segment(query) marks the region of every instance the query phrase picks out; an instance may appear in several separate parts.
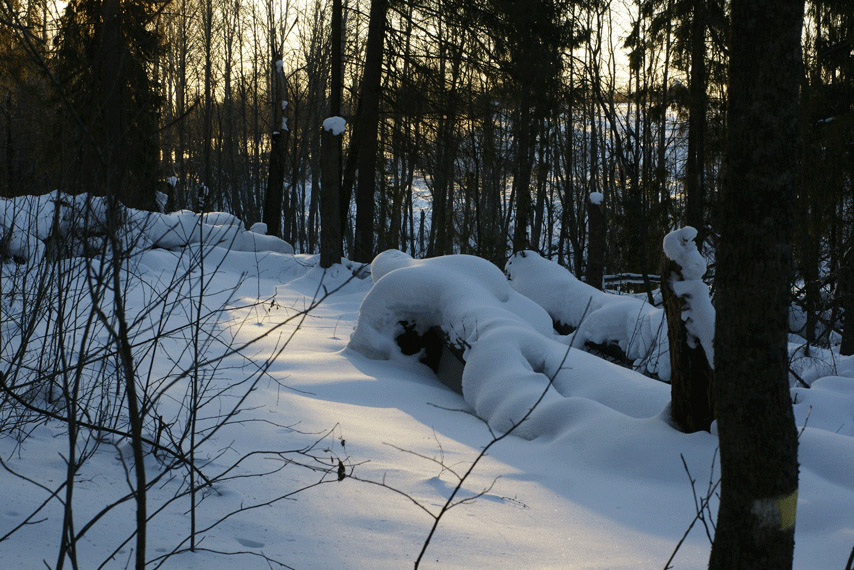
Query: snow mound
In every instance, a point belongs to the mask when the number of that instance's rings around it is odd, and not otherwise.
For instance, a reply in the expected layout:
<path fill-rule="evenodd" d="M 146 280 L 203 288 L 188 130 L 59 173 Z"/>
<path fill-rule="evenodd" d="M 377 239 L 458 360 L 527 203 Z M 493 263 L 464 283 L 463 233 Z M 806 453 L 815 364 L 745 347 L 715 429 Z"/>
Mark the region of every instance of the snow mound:
<path fill-rule="evenodd" d="M 373 359 L 390 359 L 402 356 L 395 339 L 404 332 L 403 322 L 414 326 L 419 334 L 437 325 L 447 337 L 449 343 L 463 349 L 465 364 L 462 380 L 462 396 L 478 415 L 497 431 L 506 431 L 526 415 L 545 391 L 545 396 L 532 414 L 514 433 L 528 439 L 562 434 L 568 430 L 579 406 L 603 409 L 632 418 L 657 417 L 669 401 L 669 390 L 665 385 L 557 342 L 549 316 L 543 308 L 511 288 L 499 269 L 483 259 L 463 254 L 416 261 L 400 251 L 388 251 L 379 255 L 372 264 L 374 284 L 362 303 L 357 324 L 350 340 L 349 347 Z M 593 401 L 579 404 L 578 398 Z"/>
<path fill-rule="evenodd" d="M 68 255 L 80 255 L 87 245 L 98 245 L 102 243 L 102 236 L 106 233 L 107 217 L 106 200 L 102 197 L 91 197 L 86 194 L 74 196 L 55 191 L 41 196 L 24 196 L 8 199 L 0 199 L 0 259 L 15 259 L 19 261 L 39 261 L 47 254 L 49 243 L 51 250 L 61 246 L 69 249 Z"/>
<path fill-rule="evenodd" d="M 23 196 L 10 199 L 0 199 L 0 259 L 37 262 L 49 253 L 69 257 L 83 256 L 88 251 L 99 251 L 106 244 L 108 208 L 106 198 L 84 194 L 71 195 L 56 191 L 40 196 Z M 217 212 L 198 214 L 187 210 L 166 214 L 129 209 L 120 206 L 117 213 L 118 241 L 126 251 L 143 250 L 154 248 L 176 249 L 199 243 L 235 251 L 258 252 L 295 253 L 293 247 L 279 238 L 256 231 L 245 231 L 242 221 L 229 213 Z"/>
<path fill-rule="evenodd" d="M 531 299 L 546 310 L 555 323 L 577 329 L 564 339 L 580 349 L 588 343 L 597 345 L 617 345 L 634 364 L 635 368 L 669 381 L 670 367 L 666 320 L 662 309 L 652 306 L 644 300 L 629 296 L 606 293 L 582 282 L 564 267 L 543 258 L 533 251 L 522 251 L 511 256 L 504 269 L 512 288 Z"/>
<path fill-rule="evenodd" d="M 552 335 L 551 320 L 545 312 L 530 300 L 512 290 L 499 269 L 486 260 L 472 256 L 463 255 L 417 260 L 398 250 L 389 250 L 377 256 L 371 266 L 374 285 L 361 305 L 358 321 L 350 340 L 350 347 L 372 358 L 379 359 L 390 359 L 401 353 L 394 339 L 404 331 L 403 323 L 414 323 L 419 334 L 435 326 L 442 329 L 453 345 L 465 348 L 474 344 L 486 328 L 504 323 L 527 327 L 543 335 Z"/>
<path fill-rule="evenodd" d="M 131 211 L 130 219 L 143 236 L 149 247 L 158 247 L 166 249 L 177 249 L 200 243 L 209 247 L 222 247 L 234 251 L 257 252 L 272 252 L 284 254 L 293 254 L 294 250 L 292 246 L 279 238 L 244 229 L 242 221 L 230 214 L 219 212 L 199 214 L 185 210 L 169 214 L 164 214 L 136 211 Z"/>

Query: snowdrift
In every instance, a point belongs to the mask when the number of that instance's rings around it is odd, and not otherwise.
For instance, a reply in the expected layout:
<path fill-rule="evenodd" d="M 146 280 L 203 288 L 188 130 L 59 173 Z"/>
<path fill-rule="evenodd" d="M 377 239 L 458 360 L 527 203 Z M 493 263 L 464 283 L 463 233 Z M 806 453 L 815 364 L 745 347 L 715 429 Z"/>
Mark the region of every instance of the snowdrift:
<path fill-rule="evenodd" d="M 599 345 L 616 345 L 633 363 L 635 369 L 644 371 L 666 381 L 670 379 L 670 360 L 667 337 L 667 325 L 663 310 L 633 296 L 619 295 L 603 292 L 578 280 L 570 271 L 554 262 L 544 259 L 531 250 L 513 254 L 506 264 L 505 271 L 511 287 L 532 300 L 545 309 L 558 327 L 568 327 L 574 331 L 566 340 L 574 346 L 581 348 L 588 344 Z"/>
<path fill-rule="evenodd" d="M 546 395 L 528 419 L 512 433 L 541 445 L 577 476 L 599 478 L 612 482 L 589 498 L 590 503 L 607 504 L 616 488 L 631 479 L 635 489 L 684 487 L 684 465 L 713 465 L 711 478 L 716 477 L 717 431 L 683 434 L 670 425 L 668 385 L 573 348 L 584 341 L 613 341 L 641 359 L 656 345 L 658 360 L 643 360 L 661 375 L 668 361 L 661 312 L 638 300 L 602 293 L 575 280 L 567 271 L 531 252 L 515 255 L 507 265 L 508 282 L 502 280 L 501 271 L 482 260 L 462 255 L 416 261 L 400 251 L 387 251 L 377 257 L 372 265 L 374 285 L 365 298 L 348 347 L 374 359 L 405 359 L 394 339 L 405 331 L 404 322 L 422 331 L 437 325 L 449 341 L 460 347 L 465 359 L 462 383 L 463 398 L 476 415 L 488 423 L 495 433 L 502 433 L 524 417 L 545 390 Z M 848 357 L 832 364 L 833 375 L 812 380 L 811 387 L 791 390 L 799 437 L 801 481 L 798 507 L 796 567 L 819 568 L 842 564 L 850 551 L 854 521 L 850 510 L 838 506 L 854 503 L 854 480 L 849 476 L 854 458 L 854 360 Z M 573 335 L 559 336 L 550 325 L 552 320 L 579 328 Z M 711 513 L 717 509 L 717 498 L 711 497 Z M 572 488 L 578 481 L 571 477 L 564 483 Z M 632 501 L 627 490 L 619 501 Z"/>
<path fill-rule="evenodd" d="M 71 195 L 56 191 L 40 196 L 25 196 L 0 200 L 0 259 L 37 262 L 47 254 L 74 257 L 101 250 L 105 243 L 107 231 L 107 203 L 104 197 L 83 194 Z M 293 247 L 279 238 L 258 233 L 265 228 L 262 224 L 253 225 L 254 232 L 246 230 L 241 220 L 230 214 L 219 212 L 200 214 L 184 210 L 169 214 L 142 211 L 121 207 L 118 237 L 125 251 L 160 248 L 173 250 L 200 243 L 207 247 L 218 247 L 233 251 L 294 253 Z"/>
<path fill-rule="evenodd" d="M 439 327 L 450 345 L 460 348 L 465 362 L 462 378 L 462 393 L 466 401 L 494 430 L 505 431 L 524 416 L 551 383 L 555 390 L 549 389 L 531 417 L 513 433 L 531 440 L 544 435 L 557 435 L 569 428 L 579 405 L 578 397 L 590 401 L 580 405 L 603 406 L 628 417 L 645 418 L 656 416 L 667 406 L 670 391 L 665 385 L 566 345 L 553 330 L 551 317 L 544 309 L 512 288 L 499 269 L 484 259 L 463 255 L 417 260 L 395 249 L 378 255 L 372 265 L 373 287 L 364 300 L 349 346 L 368 357 L 378 359 L 404 358 L 395 340 L 412 325 L 420 335 L 433 327 Z"/>

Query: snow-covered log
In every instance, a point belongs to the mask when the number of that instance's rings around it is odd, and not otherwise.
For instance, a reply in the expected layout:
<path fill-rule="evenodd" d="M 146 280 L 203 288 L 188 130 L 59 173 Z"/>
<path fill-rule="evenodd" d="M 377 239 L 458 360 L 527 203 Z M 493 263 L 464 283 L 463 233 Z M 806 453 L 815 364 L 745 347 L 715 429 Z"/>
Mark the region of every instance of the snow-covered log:
<path fill-rule="evenodd" d="M 601 347 L 616 346 L 633 364 L 636 369 L 656 375 L 663 380 L 669 380 L 670 374 L 666 324 L 663 310 L 635 297 L 606 293 L 582 282 L 564 267 L 543 258 L 533 251 L 523 251 L 513 255 L 506 264 L 505 271 L 512 287 L 544 308 L 555 322 L 556 328 L 575 332 L 564 339 L 577 347 L 596 345 Z"/>
<path fill-rule="evenodd" d="M 459 348 L 465 361 L 462 377 L 462 395 L 475 412 L 497 431 L 505 431 L 521 419 L 546 390 L 545 396 L 532 415 L 513 433 L 528 439 L 565 432 L 579 413 L 615 413 L 634 418 L 649 418 L 659 415 L 669 400 L 667 386 L 563 344 L 552 328 L 552 319 L 541 306 L 512 289 L 499 269 L 483 259 L 462 254 L 416 261 L 401 251 L 391 250 L 378 255 L 372 265 L 373 287 L 361 305 L 358 321 L 348 347 L 374 359 L 413 358 L 403 355 L 396 339 L 411 329 L 422 335 L 434 328 L 440 329 L 450 345 Z"/>

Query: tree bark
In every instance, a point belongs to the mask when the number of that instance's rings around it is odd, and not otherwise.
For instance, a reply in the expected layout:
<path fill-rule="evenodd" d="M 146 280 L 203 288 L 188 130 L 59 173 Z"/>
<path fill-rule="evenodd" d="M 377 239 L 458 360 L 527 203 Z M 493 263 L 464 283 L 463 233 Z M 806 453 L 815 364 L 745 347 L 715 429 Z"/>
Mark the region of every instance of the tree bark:
<path fill-rule="evenodd" d="M 513 251 L 517 252 L 529 249 L 529 240 L 528 227 L 531 210 L 530 184 L 532 167 L 529 150 L 532 137 L 532 133 L 530 105 L 530 97 L 526 88 L 521 100 L 519 119 L 516 131 L 517 140 L 516 175 L 513 180 L 513 192 L 516 198 L 516 215 L 513 238 Z"/>
<path fill-rule="evenodd" d="M 321 193 L 321 246 L 320 264 L 324 269 L 341 262 L 342 252 L 340 205 L 341 149 L 340 137 L 325 129 L 321 133 L 322 140 Z M 333 0 L 331 24 L 331 72 L 329 116 L 340 116 L 342 80 L 342 59 L 341 48 L 342 26 L 342 0 Z"/>
<path fill-rule="evenodd" d="M 728 134 L 721 209 L 721 233 L 717 259 L 717 314 L 715 336 L 715 403 L 721 454 L 721 500 L 710 564 L 712 570 L 739 568 L 792 568 L 798 481 L 797 440 L 788 381 L 787 341 L 796 176 L 798 91 L 800 80 L 803 0 L 733 0 L 730 48 Z"/>
<path fill-rule="evenodd" d="M 704 349 L 699 343 L 694 347 L 689 346 L 688 332 L 682 317 L 684 300 L 676 295 L 672 286 L 672 280 L 681 278 L 681 269 L 678 264 L 666 258 L 661 275 L 661 289 L 668 329 L 668 339 L 671 370 L 671 418 L 683 432 L 691 433 L 703 430 L 708 431 L 714 418 L 714 375 Z"/>
<path fill-rule="evenodd" d="M 376 179 L 376 163 L 378 147 L 379 104 L 383 51 L 388 0 L 372 0 L 371 5 L 365 60 L 365 66 L 360 99 L 361 112 L 360 121 L 360 131 L 361 143 L 358 156 L 358 184 L 356 196 L 356 231 L 353 255 L 355 261 L 370 262 L 374 252 L 374 202 Z"/>
<path fill-rule="evenodd" d="M 100 54 L 100 77 L 103 112 L 102 158 L 103 162 L 105 191 L 109 195 L 114 195 L 122 204 L 138 208 L 138 204 L 123 185 L 128 159 L 126 134 L 127 128 L 127 118 L 124 107 L 127 51 L 122 38 L 122 14 L 119 0 L 104 0 L 101 6 L 102 18 Z"/>
<path fill-rule="evenodd" d="M 854 248 L 849 246 L 846 252 L 840 269 L 842 273 L 841 281 L 842 297 L 842 304 L 844 320 L 840 353 L 845 356 L 854 354 L 854 258 Z"/>
<path fill-rule="evenodd" d="M 689 117 L 688 150 L 685 178 L 686 208 L 686 225 L 694 227 L 698 233 L 697 244 L 698 250 L 702 253 L 705 236 L 704 209 L 704 153 L 706 98 L 705 63 L 705 0 L 693 0 L 691 63 L 691 71 L 689 91 Z"/>
<path fill-rule="evenodd" d="M 267 227 L 268 234 L 283 238 L 284 234 L 282 224 L 282 211 L 284 195 L 285 160 L 286 152 L 288 131 L 284 129 L 283 121 L 284 73 L 280 66 L 278 56 L 274 48 L 273 55 L 272 88 L 273 107 L 271 143 L 267 189 L 264 201 L 263 220 Z"/>
<path fill-rule="evenodd" d="M 585 276 L 586 283 L 600 290 L 604 289 L 603 284 L 605 261 L 606 233 L 605 208 L 603 202 L 595 204 L 589 196 L 587 202 L 588 230 L 589 234 L 588 249 L 588 257 Z"/>

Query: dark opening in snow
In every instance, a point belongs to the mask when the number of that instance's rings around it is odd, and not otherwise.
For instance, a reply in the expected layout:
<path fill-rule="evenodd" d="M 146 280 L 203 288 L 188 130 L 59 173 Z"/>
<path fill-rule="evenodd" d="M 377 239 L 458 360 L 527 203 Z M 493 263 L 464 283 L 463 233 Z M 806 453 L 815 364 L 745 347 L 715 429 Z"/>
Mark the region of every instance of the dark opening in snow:
<path fill-rule="evenodd" d="M 395 339 L 403 354 L 408 355 L 417 354 L 423 350 L 423 354 L 420 361 L 430 367 L 441 382 L 457 393 L 462 394 L 462 376 L 465 363 L 461 350 L 449 345 L 447 335 L 439 326 L 433 326 L 422 334 L 417 333 L 415 323 L 400 321 L 405 331 Z"/>

